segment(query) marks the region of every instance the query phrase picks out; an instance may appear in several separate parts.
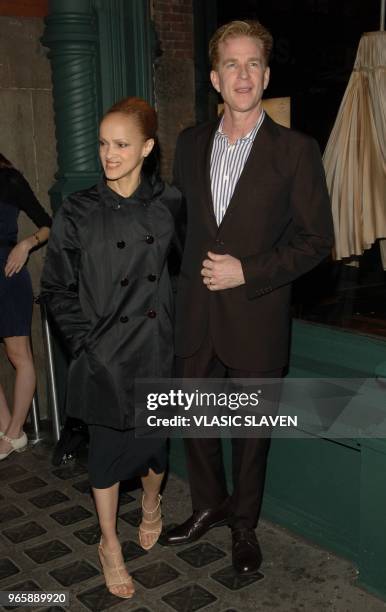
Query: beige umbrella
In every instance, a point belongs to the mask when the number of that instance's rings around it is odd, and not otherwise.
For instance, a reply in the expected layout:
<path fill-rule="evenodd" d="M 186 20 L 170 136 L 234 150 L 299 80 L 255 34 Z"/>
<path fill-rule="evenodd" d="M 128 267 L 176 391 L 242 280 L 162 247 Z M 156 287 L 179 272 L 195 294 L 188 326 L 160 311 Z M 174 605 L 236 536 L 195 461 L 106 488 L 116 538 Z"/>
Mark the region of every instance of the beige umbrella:
<path fill-rule="evenodd" d="M 335 258 L 339 260 L 359 256 L 378 239 L 386 239 L 386 32 L 382 31 L 365 33 L 360 40 L 354 67 L 323 157 L 327 181 L 331 199 L 335 233 Z M 380 240 L 383 268 L 386 268 L 386 240 Z M 381 23 L 384 24 L 384 0 L 381 9 Z"/>

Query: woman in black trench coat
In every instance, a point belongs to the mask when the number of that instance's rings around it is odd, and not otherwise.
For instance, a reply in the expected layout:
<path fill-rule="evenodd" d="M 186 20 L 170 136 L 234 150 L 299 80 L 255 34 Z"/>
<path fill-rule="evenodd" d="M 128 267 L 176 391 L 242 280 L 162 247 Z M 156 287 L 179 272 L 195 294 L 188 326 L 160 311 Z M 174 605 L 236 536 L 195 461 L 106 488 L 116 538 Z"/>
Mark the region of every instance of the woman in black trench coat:
<path fill-rule="evenodd" d="M 147 551 L 157 541 L 162 525 L 159 493 L 166 462 L 165 443 L 161 440 L 135 439 L 134 428 L 134 378 L 170 376 L 173 356 L 172 323 L 172 297 L 166 259 L 174 228 L 173 215 L 179 204 L 179 193 L 166 185 L 156 176 L 147 174 L 142 166 L 155 145 L 157 122 L 155 111 L 145 101 L 138 98 L 127 98 L 113 106 L 101 121 L 99 152 L 105 176 L 95 187 L 73 194 L 64 202 L 55 218 L 42 279 L 43 296 L 67 344 L 72 356 L 68 377 L 67 414 L 80 418 L 90 426 L 89 473 L 102 534 L 99 552 L 107 586 L 114 595 L 126 598 L 132 597 L 135 589 L 125 567 L 116 531 L 119 481 L 141 475 L 143 485 L 142 520 L 139 530 L 139 542 Z"/>

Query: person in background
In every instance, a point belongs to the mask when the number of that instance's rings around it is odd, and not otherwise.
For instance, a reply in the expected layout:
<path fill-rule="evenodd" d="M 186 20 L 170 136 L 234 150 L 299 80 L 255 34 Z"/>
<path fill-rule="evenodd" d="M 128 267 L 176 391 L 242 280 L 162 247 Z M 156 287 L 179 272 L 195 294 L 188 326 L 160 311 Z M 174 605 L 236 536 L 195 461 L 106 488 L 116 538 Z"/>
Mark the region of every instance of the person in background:
<path fill-rule="evenodd" d="M 181 378 L 218 378 L 281 379 L 288 362 L 290 327 L 290 299 L 292 282 L 315 266 L 329 254 L 333 241 L 331 209 L 318 145 L 313 139 L 277 124 L 263 111 L 262 97 L 270 78 L 269 58 L 273 41 L 266 28 L 256 21 L 234 21 L 219 27 L 210 41 L 211 83 L 224 100 L 224 114 L 216 121 L 185 130 L 178 139 L 175 156 L 175 183 L 187 203 L 187 236 L 177 291 L 176 328 L 177 376 Z M 263 558 L 255 532 L 262 503 L 269 437 L 232 438 L 233 493 L 228 495 L 220 438 L 188 438 L 185 443 L 193 509 L 193 514 L 182 524 L 169 531 L 159 542 L 169 546 L 193 543 L 212 528 L 227 522 L 232 529 L 232 563 L 236 572 L 243 574 L 257 572 Z"/>
<path fill-rule="evenodd" d="M 88 463 L 90 480 L 102 535 L 99 547 L 99 555 L 108 589 L 119 598 L 132 598 L 134 586 L 125 566 L 116 529 L 119 486 L 121 481 L 140 476 L 142 481 L 142 519 L 139 529 L 139 543 L 147 551 L 157 542 L 162 527 L 160 489 L 166 465 L 166 442 L 161 439 L 134 438 L 134 378 L 170 376 L 173 360 L 172 295 L 167 263 L 167 256 L 174 231 L 174 213 L 179 209 L 180 193 L 163 183 L 152 160 L 156 140 L 157 118 L 155 111 L 145 100 L 131 96 L 115 104 L 105 115 L 100 124 L 99 153 L 105 176 L 96 186 L 71 195 L 63 204 L 55 218 L 42 277 L 42 295 L 67 345 L 72 358 L 67 383 L 67 415 L 82 419 L 88 425 L 90 438 Z"/>
<path fill-rule="evenodd" d="M 0 384 L 0 460 L 3 460 L 15 451 L 20 452 L 26 449 L 28 440 L 23 428 L 34 394 L 36 383 L 36 377 L 30 341 L 33 300 L 31 281 L 26 265 L 30 253 L 49 238 L 51 219 L 36 198 L 27 181 L 17 169 L 0 152 L 0 336 L 3 340 L 7 356 L 16 371 L 12 410 L 9 409 L 3 388 Z M 20 210 L 24 211 L 38 228 L 36 232 L 18 242 L 18 217 Z"/>

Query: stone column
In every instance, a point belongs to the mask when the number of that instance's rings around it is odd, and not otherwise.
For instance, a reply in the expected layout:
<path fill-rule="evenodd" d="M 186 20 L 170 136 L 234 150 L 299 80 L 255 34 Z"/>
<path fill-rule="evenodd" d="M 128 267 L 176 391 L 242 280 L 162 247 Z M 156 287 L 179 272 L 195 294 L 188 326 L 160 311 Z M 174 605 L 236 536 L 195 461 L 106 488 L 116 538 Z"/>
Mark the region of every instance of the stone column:
<path fill-rule="evenodd" d="M 56 211 L 64 197 L 70 193 L 94 184 L 98 179 L 100 173 L 97 152 L 97 135 L 99 114 L 98 75 L 97 71 L 98 61 L 98 43 L 97 20 L 91 0 L 50 0 L 49 8 L 50 12 L 46 20 L 46 27 L 41 43 L 50 49 L 48 57 L 51 61 L 58 162 L 57 181 L 50 191 L 52 209 Z"/>

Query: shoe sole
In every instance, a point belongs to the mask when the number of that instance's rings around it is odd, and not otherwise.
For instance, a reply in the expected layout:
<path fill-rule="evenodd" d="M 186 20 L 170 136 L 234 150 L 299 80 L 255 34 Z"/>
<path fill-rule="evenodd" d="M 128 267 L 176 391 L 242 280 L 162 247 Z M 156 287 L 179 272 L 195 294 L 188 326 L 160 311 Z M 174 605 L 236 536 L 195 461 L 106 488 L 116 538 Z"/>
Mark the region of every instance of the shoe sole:
<path fill-rule="evenodd" d="M 214 528 L 220 527 L 228 525 L 228 520 L 226 519 L 221 520 L 223 521 L 219 521 L 215 523 L 214 523 L 208 527 L 207 528 L 203 534 L 197 537 L 186 539 L 185 541 L 181 542 L 172 543 L 168 543 L 161 541 L 161 537 L 159 538 L 158 543 L 163 546 L 166 547 L 173 547 L 182 546 L 186 544 L 190 544 L 199 540 L 210 530 Z"/>
<path fill-rule="evenodd" d="M 28 444 L 19 449 L 14 449 L 16 448 L 11 449 L 8 453 L 3 456 L 0 455 L 0 461 L 2 461 L 9 457 L 13 452 L 21 453 L 27 450 Z"/>

